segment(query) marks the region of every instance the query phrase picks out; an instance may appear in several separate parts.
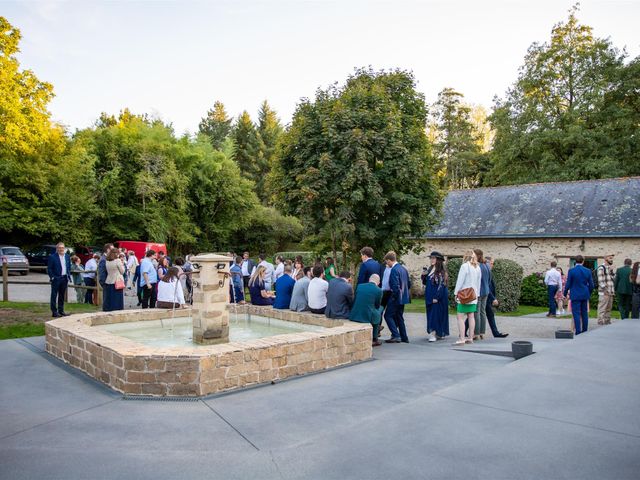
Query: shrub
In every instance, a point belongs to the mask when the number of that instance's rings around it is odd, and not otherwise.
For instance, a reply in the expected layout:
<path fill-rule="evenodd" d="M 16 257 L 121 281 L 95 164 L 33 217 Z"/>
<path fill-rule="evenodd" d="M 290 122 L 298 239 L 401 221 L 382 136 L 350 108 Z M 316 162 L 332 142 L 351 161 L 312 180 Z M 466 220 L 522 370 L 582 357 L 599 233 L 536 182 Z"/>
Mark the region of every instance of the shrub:
<path fill-rule="evenodd" d="M 523 281 L 523 268 L 515 261 L 503 259 L 496 259 L 492 271 L 496 288 L 496 296 L 499 302 L 497 310 L 501 312 L 508 312 L 517 310 L 521 299 L 521 285 Z"/>
<path fill-rule="evenodd" d="M 494 263 L 493 273 L 496 286 L 496 292 L 499 303 L 498 310 L 502 312 L 515 311 L 519 305 L 523 270 L 521 266 L 514 261 L 501 259 L 497 259 Z M 449 277 L 449 297 L 450 305 L 455 305 L 455 297 L 454 292 L 458 274 L 462 262 L 462 258 L 452 258 L 447 263 L 447 269 Z"/>
<path fill-rule="evenodd" d="M 534 306 L 548 306 L 548 295 L 546 286 L 544 283 L 544 274 L 540 273 L 535 273 L 525 277 L 522 281 L 521 289 L 520 302 L 525 305 Z"/>
<path fill-rule="evenodd" d="M 449 278 L 449 303 L 452 307 L 456 305 L 454 291 L 459 271 L 462 264 L 462 258 L 454 258 L 446 261 L 446 266 Z"/>

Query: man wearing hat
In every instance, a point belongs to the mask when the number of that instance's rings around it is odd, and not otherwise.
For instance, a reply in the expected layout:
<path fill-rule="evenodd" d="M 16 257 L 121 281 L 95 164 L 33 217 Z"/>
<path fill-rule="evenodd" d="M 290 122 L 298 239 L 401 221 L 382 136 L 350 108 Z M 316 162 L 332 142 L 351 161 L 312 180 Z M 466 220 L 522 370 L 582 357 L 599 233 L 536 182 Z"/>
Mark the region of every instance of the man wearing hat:
<path fill-rule="evenodd" d="M 597 268 L 598 292 L 598 296 L 599 300 L 598 305 L 598 325 L 611 324 L 611 314 L 615 292 L 614 282 L 615 280 L 615 274 L 612 267 L 614 256 L 612 253 L 604 257 L 604 263 Z"/>

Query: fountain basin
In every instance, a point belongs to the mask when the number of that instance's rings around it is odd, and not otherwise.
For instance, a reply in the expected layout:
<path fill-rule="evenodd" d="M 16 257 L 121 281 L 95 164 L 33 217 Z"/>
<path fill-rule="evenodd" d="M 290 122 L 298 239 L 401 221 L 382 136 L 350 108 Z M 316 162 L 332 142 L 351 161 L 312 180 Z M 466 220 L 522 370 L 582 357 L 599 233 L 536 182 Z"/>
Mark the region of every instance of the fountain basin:
<path fill-rule="evenodd" d="M 179 396 L 202 396 L 261 383 L 266 383 L 365 360 L 372 357 L 371 326 L 354 322 L 328 319 L 324 316 L 250 305 L 233 306 L 238 315 L 253 315 L 289 324 L 299 331 L 213 345 L 150 345 L 110 332 L 109 327 L 132 322 L 171 322 L 172 311 L 156 309 L 78 314 L 46 322 L 46 352 L 118 391 L 130 395 Z M 181 310 L 178 315 L 189 315 L 188 310 Z"/>

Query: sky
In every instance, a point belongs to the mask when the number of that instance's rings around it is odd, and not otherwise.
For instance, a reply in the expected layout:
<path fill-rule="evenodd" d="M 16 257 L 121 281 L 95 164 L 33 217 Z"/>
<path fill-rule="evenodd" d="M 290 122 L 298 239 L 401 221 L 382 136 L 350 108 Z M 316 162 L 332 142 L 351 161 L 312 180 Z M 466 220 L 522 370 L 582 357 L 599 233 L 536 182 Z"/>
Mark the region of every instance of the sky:
<path fill-rule="evenodd" d="M 91 126 L 103 111 L 114 115 L 127 106 L 133 113 L 146 113 L 172 124 L 178 134 L 197 131 L 199 121 L 216 100 L 222 101 L 230 115 L 236 117 L 246 109 L 255 120 L 261 102 L 266 99 L 286 125 L 301 98 L 313 98 L 316 90 L 344 80 L 358 67 L 411 69 L 428 102 L 433 102 L 442 88 L 451 87 L 463 93 L 467 102 L 491 107 L 495 95 L 502 96 L 515 80 L 528 48 L 533 42 L 548 42 L 553 24 L 566 19 L 574 0 L 474 0 L 470 1 L 356 0 L 116 1 L 60 1 L 0 0 L 0 13 L 22 32 L 20 66 L 33 70 L 40 79 L 52 83 L 56 96 L 49 106 L 54 119 L 73 130 Z M 593 27 L 596 37 L 608 37 L 617 48 L 625 48 L 631 58 L 640 55 L 640 0 L 581 1 L 579 20 Z"/>

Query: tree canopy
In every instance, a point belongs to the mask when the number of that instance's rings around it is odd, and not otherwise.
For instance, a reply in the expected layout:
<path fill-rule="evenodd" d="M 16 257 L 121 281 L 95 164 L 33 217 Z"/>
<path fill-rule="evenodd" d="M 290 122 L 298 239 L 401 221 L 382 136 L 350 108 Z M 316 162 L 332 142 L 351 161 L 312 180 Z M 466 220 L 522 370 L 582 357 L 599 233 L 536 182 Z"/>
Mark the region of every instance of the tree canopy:
<path fill-rule="evenodd" d="M 290 127 L 283 136 L 270 179 L 270 184 L 280 209 L 301 218 L 312 243 L 318 251 L 342 251 L 344 260 L 357 258 L 359 248 L 368 244 L 379 253 L 393 249 L 400 253 L 416 245 L 415 238 L 421 236 L 435 220 L 435 213 L 439 203 L 439 195 L 433 177 L 433 161 L 425 130 L 427 111 L 423 95 L 416 91 L 412 73 L 399 70 L 389 71 L 358 70 L 342 85 L 318 90 L 314 101 L 304 99 L 297 107 Z"/>
<path fill-rule="evenodd" d="M 625 68 L 623 61 L 625 55 L 612 46 L 609 40 L 595 37 L 591 27 L 578 23 L 577 7 L 573 7 L 566 22 L 561 22 L 554 26 L 548 43 L 534 43 L 529 49 L 517 80 L 504 99 L 497 99 L 490 119 L 496 134 L 491 155 L 493 168 L 489 177 L 494 184 L 506 184 L 558 180 L 588 179 L 638 174 L 638 140 L 630 142 L 624 135 L 610 136 L 611 132 L 620 128 L 627 134 L 634 133 L 637 138 L 638 112 L 629 106 L 632 101 L 629 82 L 633 82 L 633 63 Z"/>

